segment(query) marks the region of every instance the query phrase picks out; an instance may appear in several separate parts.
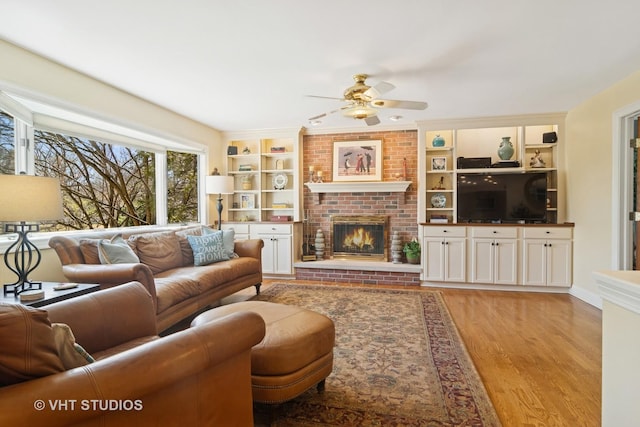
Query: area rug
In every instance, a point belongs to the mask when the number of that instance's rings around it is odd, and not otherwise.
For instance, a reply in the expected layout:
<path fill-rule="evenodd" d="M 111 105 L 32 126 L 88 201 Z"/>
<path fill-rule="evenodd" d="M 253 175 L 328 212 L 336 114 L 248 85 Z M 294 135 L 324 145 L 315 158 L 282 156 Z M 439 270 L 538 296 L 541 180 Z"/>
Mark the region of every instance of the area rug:
<path fill-rule="evenodd" d="M 396 290 L 318 285 L 299 285 L 275 284 L 252 299 L 299 306 L 322 313 L 334 321 L 336 328 L 336 340 L 333 373 L 327 378 L 325 391 L 319 394 L 315 388 L 292 400 L 278 406 L 255 404 L 256 425 L 287 426 L 499 426 L 500 422 L 490 400 L 439 292 L 419 290 Z"/>

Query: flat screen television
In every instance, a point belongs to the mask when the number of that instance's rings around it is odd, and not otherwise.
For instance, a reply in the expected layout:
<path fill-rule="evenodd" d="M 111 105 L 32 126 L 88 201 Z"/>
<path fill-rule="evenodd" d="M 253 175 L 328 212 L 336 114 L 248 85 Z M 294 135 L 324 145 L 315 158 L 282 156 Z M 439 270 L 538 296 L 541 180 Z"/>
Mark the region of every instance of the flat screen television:
<path fill-rule="evenodd" d="M 534 172 L 532 173 L 459 173 L 457 179 L 457 210 L 458 222 L 471 222 L 542 223 L 546 222 L 547 190 L 547 182 L 546 173 Z"/>

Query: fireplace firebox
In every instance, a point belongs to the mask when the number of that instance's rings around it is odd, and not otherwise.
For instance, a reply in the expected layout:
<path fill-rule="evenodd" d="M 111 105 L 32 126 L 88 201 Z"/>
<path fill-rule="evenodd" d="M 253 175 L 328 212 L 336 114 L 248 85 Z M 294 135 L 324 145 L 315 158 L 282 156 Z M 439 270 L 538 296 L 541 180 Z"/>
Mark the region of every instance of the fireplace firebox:
<path fill-rule="evenodd" d="M 387 243 L 388 216 L 365 215 L 367 216 L 331 216 L 331 238 L 333 253 L 333 258 L 346 259 L 365 259 L 374 261 L 387 261 Z"/>

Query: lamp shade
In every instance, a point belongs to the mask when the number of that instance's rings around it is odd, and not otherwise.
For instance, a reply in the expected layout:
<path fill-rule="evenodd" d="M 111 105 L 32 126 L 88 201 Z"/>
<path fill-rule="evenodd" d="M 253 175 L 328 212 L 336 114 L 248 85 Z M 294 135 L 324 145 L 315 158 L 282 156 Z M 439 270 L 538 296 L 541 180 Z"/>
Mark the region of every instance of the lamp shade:
<path fill-rule="evenodd" d="M 206 176 L 205 181 L 205 192 L 208 194 L 232 194 L 234 191 L 234 180 L 233 176 L 211 175 L 213 176 Z"/>
<path fill-rule="evenodd" d="M 0 175 L 0 222 L 33 222 L 57 220 L 63 218 L 63 210 L 60 183 L 57 178 L 26 175 Z"/>

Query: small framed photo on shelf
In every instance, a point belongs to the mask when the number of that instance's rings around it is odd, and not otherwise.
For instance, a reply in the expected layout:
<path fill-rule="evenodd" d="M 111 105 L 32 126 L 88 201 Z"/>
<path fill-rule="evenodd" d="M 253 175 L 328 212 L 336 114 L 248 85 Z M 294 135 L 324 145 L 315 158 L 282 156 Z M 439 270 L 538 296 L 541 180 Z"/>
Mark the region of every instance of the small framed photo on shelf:
<path fill-rule="evenodd" d="M 447 169 L 447 158 L 445 157 L 432 157 L 431 162 L 431 170 L 436 171 L 443 171 Z"/>
<path fill-rule="evenodd" d="M 255 207 L 255 195 L 253 194 L 241 194 L 240 198 L 241 200 L 240 205 L 242 209 L 254 209 Z"/>

